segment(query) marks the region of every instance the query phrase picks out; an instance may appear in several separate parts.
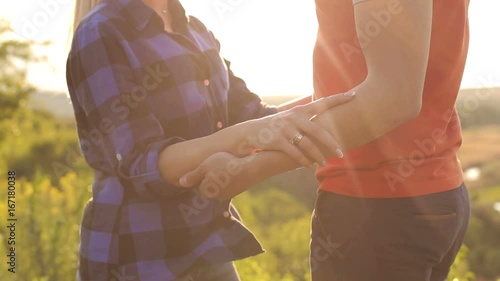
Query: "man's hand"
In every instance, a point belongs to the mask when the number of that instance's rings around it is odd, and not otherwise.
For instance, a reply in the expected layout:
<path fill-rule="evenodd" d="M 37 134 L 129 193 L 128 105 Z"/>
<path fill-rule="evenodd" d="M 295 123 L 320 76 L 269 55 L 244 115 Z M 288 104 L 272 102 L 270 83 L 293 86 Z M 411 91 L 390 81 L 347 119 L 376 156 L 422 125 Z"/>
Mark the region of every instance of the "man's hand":
<path fill-rule="evenodd" d="M 220 200 L 229 199 L 246 190 L 251 184 L 251 182 L 246 182 L 243 166 L 251 160 L 254 156 L 250 156 L 243 158 L 239 158 L 227 152 L 218 152 L 208 158 L 199 166 L 194 170 L 181 177 L 180 184 L 184 187 L 191 187 L 198 186 L 202 194 L 208 198 L 216 198 Z"/>

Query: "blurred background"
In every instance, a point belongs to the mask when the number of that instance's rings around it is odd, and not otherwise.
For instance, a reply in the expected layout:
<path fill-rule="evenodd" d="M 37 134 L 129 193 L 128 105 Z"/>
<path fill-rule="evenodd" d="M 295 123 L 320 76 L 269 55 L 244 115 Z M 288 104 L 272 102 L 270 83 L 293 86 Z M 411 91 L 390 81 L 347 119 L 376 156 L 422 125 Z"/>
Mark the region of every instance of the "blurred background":
<path fill-rule="evenodd" d="M 4 258 L 0 259 L 0 280 L 25 281 L 60 281 L 73 280 L 76 272 L 79 225 L 83 207 L 91 195 L 92 173 L 86 165 L 79 149 L 71 104 L 68 98 L 65 80 L 65 62 L 71 35 L 74 0 L 24 0 L 13 2 L 0 1 L 0 141 L 0 170 L 3 175 L 9 170 L 15 170 L 18 176 L 17 191 L 18 241 L 17 248 L 18 262 L 16 275 L 9 273 Z M 500 281 L 500 16 L 500 2 L 496 0 L 479 0 L 470 2 L 471 37 L 470 50 L 460 95 L 457 104 L 464 131 L 464 141 L 459 156 L 462 163 L 473 203 L 472 217 L 465 245 L 448 280 Z M 313 0 L 181 0 L 189 13 L 202 19 L 221 41 L 223 55 L 231 61 L 234 72 L 246 80 L 250 88 L 271 104 L 278 104 L 301 95 L 312 93 L 312 53 L 317 27 Z M 243 281 L 252 280 L 309 280 L 308 249 L 311 211 L 313 207 L 318 184 L 311 169 L 303 169 L 272 178 L 234 200 L 246 224 L 259 237 L 267 253 L 237 263 Z M 0 227 L 0 257 L 8 250 L 6 227 Z M 6 203 L 0 205 L 0 221 L 5 222 L 7 215 Z M 0 193 L 0 202 L 6 202 L 6 187 Z M 0 179 L 0 186 L 7 186 L 6 175 Z"/>

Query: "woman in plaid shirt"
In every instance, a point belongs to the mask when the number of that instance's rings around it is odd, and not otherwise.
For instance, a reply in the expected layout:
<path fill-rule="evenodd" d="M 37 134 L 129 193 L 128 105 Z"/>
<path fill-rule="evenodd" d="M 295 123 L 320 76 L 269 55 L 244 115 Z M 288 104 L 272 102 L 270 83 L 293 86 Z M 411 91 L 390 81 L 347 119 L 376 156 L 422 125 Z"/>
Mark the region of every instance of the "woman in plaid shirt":
<path fill-rule="evenodd" d="M 77 26 L 67 64 L 67 82 L 76 118 L 81 148 L 88 163 L 94 170 L 93 197 L 86 206 L 82 220 L 78 279 L 83 281 L 136 280 L 148 281 L 193 280 L 239 280 L 231 261 L 262 253 L 262 248 L 251 232 L 240 223 L 237 212 L 228 200 L 213 198 L 223 193 L 223 186 L 205 186 L 201 189 L 183 187 L 181 176 L 197 167 L 210 156 L 222 152 L 242 157 L 248 156 L 258 149 L 284 152 L 303 166 L 324 162 L 326 155 L 342 153 L 331 135 L 311 121 L 312 117 L 329 108 L 338 106 L 352 99 L 353 94 L 326 98 L 307 105 L 293 107 L 307 102 L 310 97 L 277 108 L 264 105 L 258 96 L 248 90 L 244 82 L 232 73 L 229 62 L 220 57 L 219 44 L 212 34 L 196 17 L 187 16 L 179 0 L 103 0 L 87 14 L 87 10 L 97 3 L 77 1 Z M 239 164 L 229 166 L 230 173 L 241 173 Z M 327 146 L 329 153 L 321 152 Z"/>

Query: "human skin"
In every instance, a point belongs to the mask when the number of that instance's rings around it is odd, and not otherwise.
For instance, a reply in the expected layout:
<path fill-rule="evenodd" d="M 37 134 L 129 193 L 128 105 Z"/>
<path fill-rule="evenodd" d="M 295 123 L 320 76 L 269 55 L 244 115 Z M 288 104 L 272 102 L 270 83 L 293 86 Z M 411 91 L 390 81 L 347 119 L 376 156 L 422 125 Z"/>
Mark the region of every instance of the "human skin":
<path fill-rule="evenodd" d="M 327 154 L 321 150 L 325 147 L 329 147 L 330 152 L 343 156 L 336 141 L 326 130 L 312 123 L 310 119 L 330 107 L 337 106 L 350 100 L 352 96 L 328 98 L 311 104 L 305 105 L 313 99 L 309 96 L 278 106 L 279 113 L 274 116 L 246 122 L 230 127 L 206 137 L 186 141 L 172 145 L 162 150 L 159 155 L 158 168 L 162 176 L 167 182 L 178 185 L 180 177 L 187 172 L 197 167 L 212 154 L 224 151 L 243 156 L 250 154 L 255 149 L 264 149 L 284 152 L 289 155 L 302 165 L 307 166 L 317 163 L 324 163 Z M 168 0 L 143 0 L 143 2 L 155 11 L 163 19 L 165 32 L 173 32 L 172 20 Z M 242 144 L 247 142 L 248 136 L 258 136 L 261 131 L 270 127 L 279 120 L 281 127 L 273 131 L 273 139 L 261 145 L 248 146 L 242 149 Z M 308 133 L 302 141 L 300 147 L 292 145 L 289 140 L 298 132 Z"/>
<path fill-rule="evenodd" d="M 380 34 L 372 38 L 370 44 L 361 47 L 366 62 L 368 74 L 364 81 L 350 91 L 356 92 L 356 98 L 350 102 L 338 107 L 334 107 L 320 114 L 311 121 L 325 129 L 334 137 L 343 151 L 351 150 L 384 135 L 402 124 L 416 118 L 420 113 L 427 66 L 429 56 L 432 21 L 432 0 L 419 1 L 403 0 L 399 1 L 387 0 L 365 1 L 354 6 L 357 31 L 363 29 L 372 19 L 370 12 L 390 8 L 397 9 L 398 13 L 393 14 L 391 24 L 383 28 Z M 301 165 L 284 153 L 277 151 L 262 151 L 255 155 L 241 157 L 220 153 L 209 158 L 201 166 L 182 177 L 182 182 L 185 187 L 213 184 L 213 177 L 206 177 L 210 174 L 216 174 L 226 169 L 227 163 L 241 167 L 241 172 L 231 176 L 231 182 L 217 195 L 221 199 L 230 198 L 244 191 L 254 184 L 274 175 L 301 167 Z M 332 156 L 331 152 L 323 149 L 324 154 Z M 394 6 L 397 1 L 400 6 Z"/>

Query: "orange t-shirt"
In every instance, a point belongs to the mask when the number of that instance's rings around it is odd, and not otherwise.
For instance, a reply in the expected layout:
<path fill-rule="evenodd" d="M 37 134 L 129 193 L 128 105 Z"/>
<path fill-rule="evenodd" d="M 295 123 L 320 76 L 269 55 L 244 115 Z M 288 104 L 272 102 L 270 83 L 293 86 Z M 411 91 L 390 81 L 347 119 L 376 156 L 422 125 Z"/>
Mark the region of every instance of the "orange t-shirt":
<path fill-rule="evenodd" d="M 344 159 L 333 158 L 327 161 L 327 167 L 318 169 L 316 175 L 321 183 L 320 189 L 349 196 L 373 198 L 389 198 L 417 196 L 445 191 L 458 187 L 463 181 L 462 169 L 456 155 L 462 141 L 459 119 L 454 105 L 459 91 L 467 54 L 469 37 L 468 24 L 468 10 L 469 0 L 433 0 L 433 19 L 430 54 L 424 90 L 422 110 L 417 118 L 400 126 L 382 137 L 346 153 Z M 314 84 L 316 98 L 348 91 L 363 81 L 368 73 L 355 28 L 353 0 L 316 0 L 319 25 L 318 37 L 314 52 Z M 370 40 L 370 36 L 377 29 L 376 24 L 381 28 L 390 21 L 384 11 L 373 11 L 374 23 L 361 35 L 363 40 Z M 390 5 L 396 6 L 401 0 L 394 0 Z"/>

